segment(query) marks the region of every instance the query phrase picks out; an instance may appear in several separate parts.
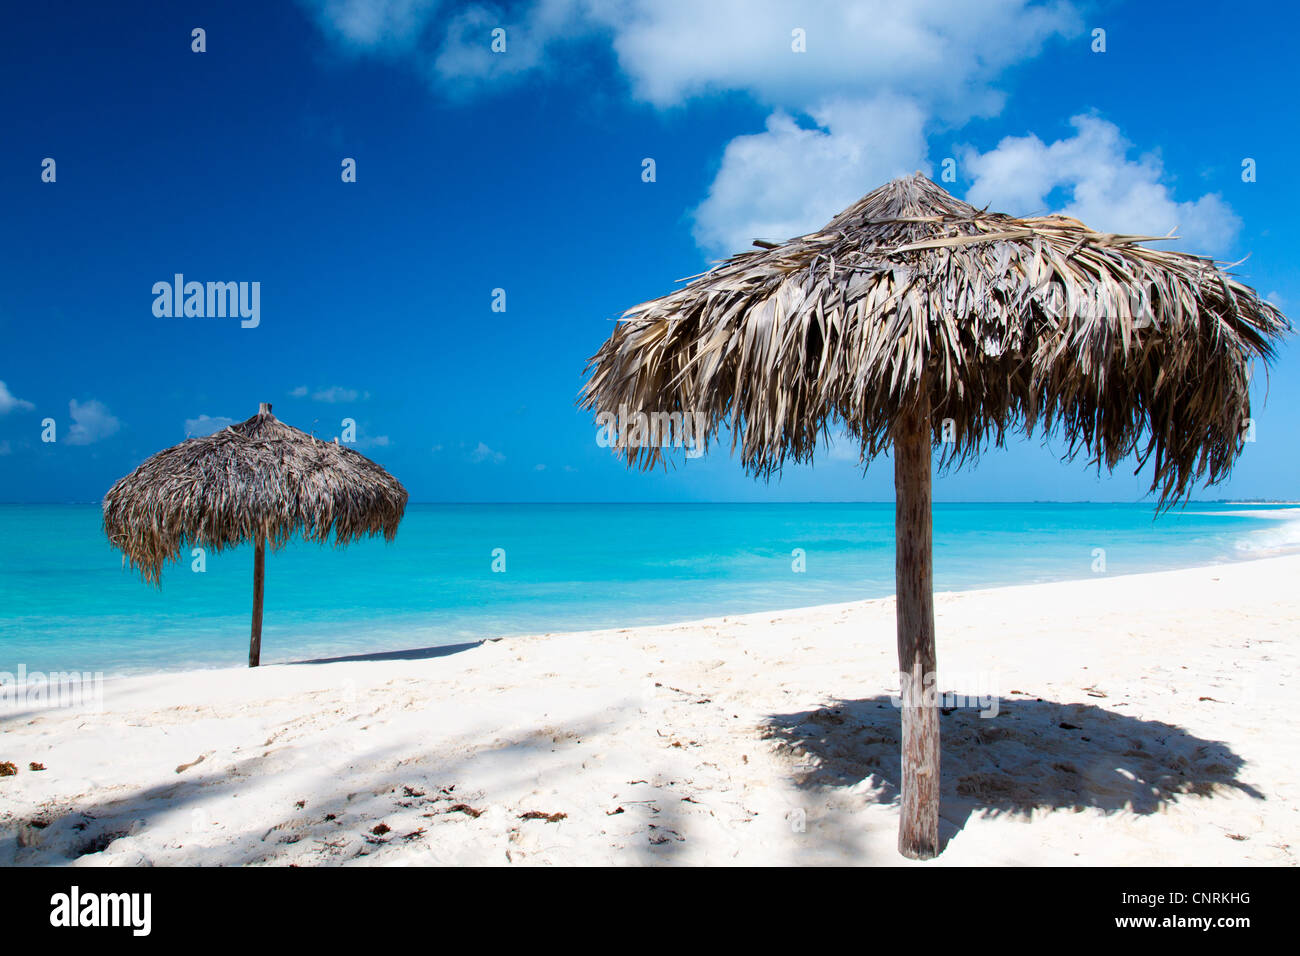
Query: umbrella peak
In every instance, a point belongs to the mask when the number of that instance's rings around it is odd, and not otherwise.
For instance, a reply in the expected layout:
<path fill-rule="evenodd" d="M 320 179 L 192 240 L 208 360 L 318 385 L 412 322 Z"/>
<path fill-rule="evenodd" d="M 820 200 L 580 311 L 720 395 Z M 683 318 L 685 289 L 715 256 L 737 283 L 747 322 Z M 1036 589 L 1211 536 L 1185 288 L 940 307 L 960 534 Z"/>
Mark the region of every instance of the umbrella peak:
<path fill-rule="evenodd" d="M 822 233 L 836 233 L 877 223 L 911 222 L 919 226 L 927 223 L 930 231 L 936 230 L 941 222 L 955 220 L 969 220 L 985 216 L 992 218 L 998 214 L 988 214 L 957 198 L 919 171 L 909 175 L 895 179 L 870 192 L 838 214 L 823 228 Z"/>

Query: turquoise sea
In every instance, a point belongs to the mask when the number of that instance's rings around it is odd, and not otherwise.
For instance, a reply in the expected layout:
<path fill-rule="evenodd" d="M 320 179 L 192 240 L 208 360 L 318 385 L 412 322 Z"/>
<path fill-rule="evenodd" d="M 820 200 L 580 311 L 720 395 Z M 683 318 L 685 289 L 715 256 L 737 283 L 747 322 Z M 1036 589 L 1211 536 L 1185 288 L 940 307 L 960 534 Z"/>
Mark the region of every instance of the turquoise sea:
<path fill-rule="evenodd" d="M 263 663 L 454 644 L 493 636 L 633 625 L 886 596 L 893 593 L 893 503 L 844 504 L 564 504 L 412 505 L 393 544 L 367 540 L 341 551 L 299 541 L 267 557 Z M 165 570 L 161 590 L 147 585 L 127 569 L 102 536 L 98 506 L 0 505 L 0 672 L 66 670 L 126 673 L 245 664 L 251 600 L 252 548 L 206 555 L 206 571 L 193 571 L 189 559 Z M 1285 506 L 1198 502 L 1157 517 L 1151 504 L 936 504 L 935 511 L 935 590 L 965 589 L 1195 566 L 1300 550 L 1300 509 Z M 494 572 L 494 549 L 504 549 L 505 572 Z M 799 548 L 805 570 L 795 571 Z M 1095 549 L 1104 549 L 1104 572 Z"/>

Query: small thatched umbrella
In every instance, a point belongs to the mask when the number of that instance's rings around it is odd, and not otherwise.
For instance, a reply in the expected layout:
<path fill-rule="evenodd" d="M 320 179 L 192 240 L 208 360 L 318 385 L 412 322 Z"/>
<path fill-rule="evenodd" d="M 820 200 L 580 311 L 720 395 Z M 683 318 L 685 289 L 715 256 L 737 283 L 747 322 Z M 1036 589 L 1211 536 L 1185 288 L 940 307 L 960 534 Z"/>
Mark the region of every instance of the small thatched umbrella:
<path fill-rule="evenodd" d="M 651 467 L 661 460 L 673 412 L 703 424 L 705 445 L 729 421 L 746 470 L 768 478 L 787 460 L 810 462 L 819 439 L 838 424 L 859 443 L 863 463 L 893 445 L 896 497 L 897 639 L 903 702 L 900 852 L 924 859 L 938 853 L 939 725 L 935 708 L 923 706 L 924 681 L 935 672 L 931 556 L 931 449 L 940 446 L 940 466 L 964 462 L 1012 431 L 1049 433 L 1058 423 L 1072 459 L 1080 450 L 1110 469 L 1134 452 L 1140 467 L 1154 455 L 1152 486 L 1162 507 L 1187 495 L 1194 481 L 1224 479 L 1240 450 L 1250 413 L 1248 362 L 1271 357 L 1275 339 L 1290 327 L 1279 311 L 1206 258 L 1142 246 L 1150 237 L 1100 233 L 1064 216 L 1019 219 L 975 209 L 919 174 L 880 187 L 838 215 L 821 231 L 734 256 L 671 294 L 633 308 L 590 362 L 581 405 L 617 419 L 644 413 L 651 423 L 644 441 L 620 439 L 628 464 Z"/>
<path fill-rule="evenodd" d="M 265 548 L 279 549 L 299 531 L 308 540 L 324 542 L 333 537 L 336 547 L 377 532 L 392 541 L 409 497 L 403 486 L 383 468 L 351 448 L 318 439 L 275 419 L 270 404 L 262 403 L 258 415 L 205 437 L 193 438 L 157 453 L 112 486 L 103 501 L 103 525 L 109 540 L 149 582 L 159 584 L 163 565 L 195 545 L 217 552 L 251 540 L 255 543 L 252 624 L 248 666 L 259 666 L 260 654 Z"/>

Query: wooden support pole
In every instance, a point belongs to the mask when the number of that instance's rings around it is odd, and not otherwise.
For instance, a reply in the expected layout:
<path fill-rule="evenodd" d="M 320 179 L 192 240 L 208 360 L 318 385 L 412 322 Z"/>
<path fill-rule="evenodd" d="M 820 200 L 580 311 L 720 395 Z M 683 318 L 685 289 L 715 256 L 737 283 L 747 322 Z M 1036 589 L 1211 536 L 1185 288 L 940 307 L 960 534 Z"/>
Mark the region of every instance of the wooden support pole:
<path fill-rule="evenodd" d="M 902 767 L 899 853 L 911 859 L 931 859 L 939 852 L 940 746 L 939 712 L 931 693 L 936 669 L 932 574 L 931 433 L 929 397 L 923 386 L 919 400 L 901 417 L 893 436 L 896 495 L 896 536 L 897 642 L 901 688 L 901 749 Z"/>
<path fill-rule="evenodd" d="M 263 610 L 264 566 L 265 562 L 265 536 L 259 531 L 256 538 L 254 561 L 253 599 L 251 633 L 249 655 L 249 667 L 259 667 Z"/>

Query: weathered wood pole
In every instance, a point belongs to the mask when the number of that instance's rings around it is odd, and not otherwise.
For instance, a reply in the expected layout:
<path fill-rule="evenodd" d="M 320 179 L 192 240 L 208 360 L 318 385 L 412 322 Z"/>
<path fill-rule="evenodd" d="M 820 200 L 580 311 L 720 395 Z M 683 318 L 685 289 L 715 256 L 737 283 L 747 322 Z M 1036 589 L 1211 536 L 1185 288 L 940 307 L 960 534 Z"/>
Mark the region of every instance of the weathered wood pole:
<path fill-rule="evenodd" d="M 249 667 L 259 667 L 263 608 L 264 569 L 265 561 L 265 541 L 263 533 L 259 531 L 256 538 L 254 561 L 254 587 L 251 632 L 249 655 Z"/>
<path fill-rule="evenodd" d="M 927 705 L 926 692 L 935 678 L 936 660 L 932 582 L 931 447 L 932 437 L 929 396 L 923 382 L 917 400 L 900 418 L 893 435 L 896 495 L 896 627 L 901 689 L 901 813 L 898 848 L 901 855 L 913 859 L 931 859 L 939 852 L 938 819 L 939 812 L 940 736 L 938 707 Z"/>
<path fill-rule="evenodd" d="M 260 529 L 256 534 L 255 543 L 254 568 L 254 588 L 249 657 L 249 667 L 257 667 L 260 663 L 261 631 L 262 627 L 265 554 L 265 535 Z M 272 408 L 271 403 L 260 403 L 258 417 L 271 416 Z"/>

